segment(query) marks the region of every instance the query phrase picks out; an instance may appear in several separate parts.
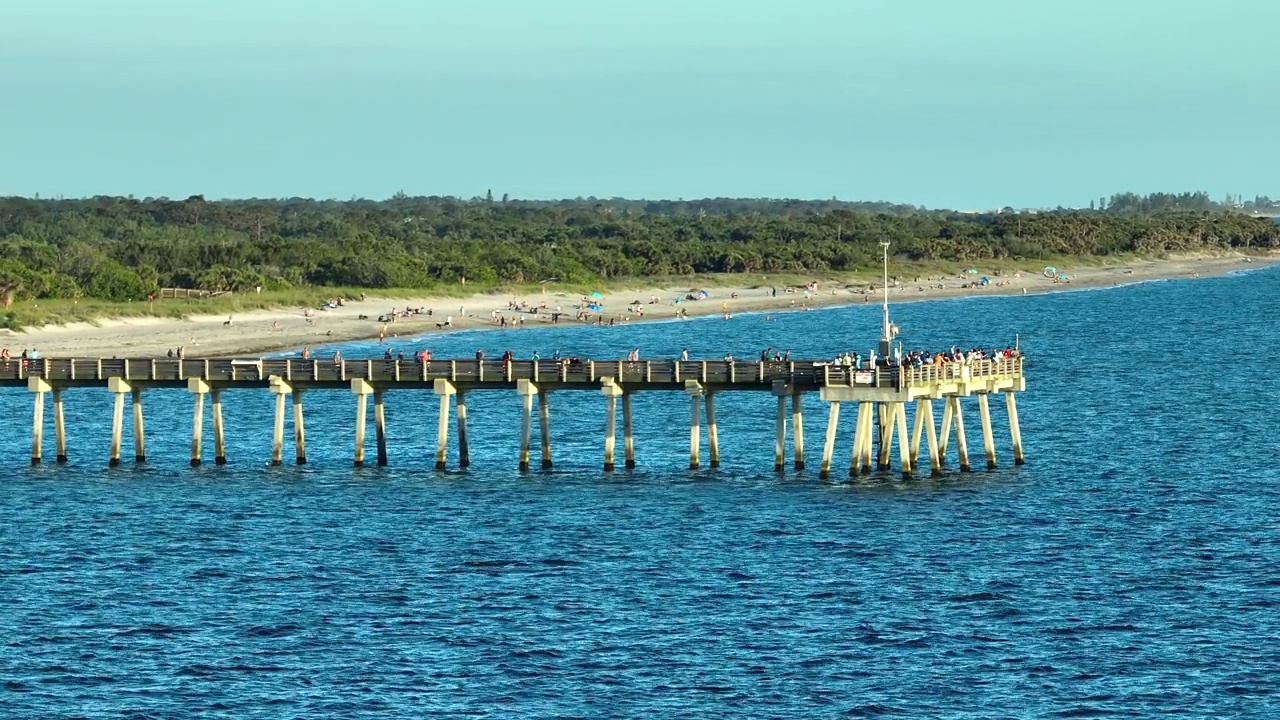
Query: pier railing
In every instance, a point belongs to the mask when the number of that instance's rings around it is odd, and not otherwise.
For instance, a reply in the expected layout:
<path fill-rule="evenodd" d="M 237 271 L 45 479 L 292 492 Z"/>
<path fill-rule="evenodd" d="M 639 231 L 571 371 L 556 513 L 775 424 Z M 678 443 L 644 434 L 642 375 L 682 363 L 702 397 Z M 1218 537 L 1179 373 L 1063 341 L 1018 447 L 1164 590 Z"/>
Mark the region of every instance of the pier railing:
<path fill-rule="evenodd" d="M 44 358 L 32 360 L 13 359 L 0 362 L 0 381 L 23 381 L 30 376 L 55 381 L 103 381 L 113 378 L 136 381 L 181 383 L 190 378 L 231 384 L 263 382 L 274 376 L 290 382 L 344 383 L 356 378 L 377 383 L 425 383 L 437 379 L 480 384 L 509 384 L 522 381 L 593 384 L 607 377 L 624 384 L 651 385 L 678 385 L 690 380 L 717 385 L 769 387 L 778 382 L 789 385 L 822 386 L 842 385 L 889 388 L 971 378 L 1022 375 L 1022 357 L 921 366 L 853 367 L 824 361 L 610 360 L 461 360 L 371 359 L 365 360 L 261 359 Z"/>

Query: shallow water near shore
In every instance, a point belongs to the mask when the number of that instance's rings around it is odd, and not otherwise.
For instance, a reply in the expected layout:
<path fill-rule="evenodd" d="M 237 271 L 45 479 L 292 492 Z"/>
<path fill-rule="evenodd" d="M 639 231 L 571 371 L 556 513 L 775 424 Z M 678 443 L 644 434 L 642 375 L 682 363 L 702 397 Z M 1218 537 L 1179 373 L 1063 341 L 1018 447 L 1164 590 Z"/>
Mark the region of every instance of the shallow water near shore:
<path fill-rule="evenodd" d="M 28 468 L 30 395 L 17 389 L 0 392 L 0 468 L 0 707 L 6 717 L 697 717 L 1276 717 L 1280 630 L 1280 490 L 1273 408 L 1280 397 L 1280 370 L 1272 360 L 1280 331 L 1280 267 L 1223 277 L 1139 284 L 1098 291 L 898 304 L 892 311 L 908 348 L 1020 344 L 1028 354 L 1028 392 L 1018 398 L 1028 465 L 1012 468 L 1002 403 L 994 408 L 1001 468 L 904 482 L 894 474 L 820 482 L 815 469 L 827 415 L 817 397 L 805 398 L 809 472 L 772 473 L 773 402 L 766 394 L 730 393 L 719 398 L 722 468 L 688 472 L 688 403 L 681 393 L 641 393 L 635 398 L 638 471 L 601 472 L 604 398 L 567 391 L 551 395 L 555 472 L 516 472 L 520 405 L 514 393 L 474 392 L 469 399 L 473 466 L 468 472 L 432 470 L 437 404 L 428 391 L 387 394 L 390 468 L 351 469 L 353 403 L 349 392 L 314 392 L 308 398 L 308 466 L 269 468 L 271 397 L 264 391 L 227 392 L 228 466 L 188 469 L 191 402 L 180 390 L 147 392 L 148 465 L 106 469 L 110 397 L 96 389 L 66 392 L 71 465 Z M 880 307 L 868 306 L 627 326 L 469 332 L 402 341 L 407 355 L 426 345 L 439 357 L 533 353 L 617 357 L 638 346 L 643 358 L 755 356 L 768 345 L 806 358 L 869 348 L 879 333 Z M 848 468 L 854 418 L 844 413 L 835 465 Z M 340 345 L 347 358 L 381 355 L 377 342 Z M 980 436 L 969 405 L 971 451 Z"/>

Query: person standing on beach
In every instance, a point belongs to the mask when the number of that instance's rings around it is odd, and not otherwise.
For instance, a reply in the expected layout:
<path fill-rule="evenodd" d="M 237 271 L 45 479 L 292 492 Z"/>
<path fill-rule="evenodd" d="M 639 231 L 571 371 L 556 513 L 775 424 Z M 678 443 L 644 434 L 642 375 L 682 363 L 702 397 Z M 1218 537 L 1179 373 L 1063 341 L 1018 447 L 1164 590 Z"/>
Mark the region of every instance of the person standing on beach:
<path fill-rule="evenodd" d="M 689 360 L 689 353 L 687 348 L 682 350 L 680 357 L 680 361 L 684 362 Z"/>

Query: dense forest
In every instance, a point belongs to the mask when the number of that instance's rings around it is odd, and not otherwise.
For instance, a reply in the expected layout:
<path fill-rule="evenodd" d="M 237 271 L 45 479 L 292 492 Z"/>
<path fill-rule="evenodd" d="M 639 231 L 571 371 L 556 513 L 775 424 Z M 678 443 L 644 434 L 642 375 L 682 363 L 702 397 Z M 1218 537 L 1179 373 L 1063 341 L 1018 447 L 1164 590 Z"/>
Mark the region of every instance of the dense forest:
<path fill-rule="evenodd" d="M 121 301 L 144 299 L 160 286 L 240 291 L 260 286 L 270 289 L 316 286 L 428 289 L 466 279 L 479 286 L 552 280 L 586 284 L 596 279 L 708 273 L 845 271 L 877 265 L 880 240 L 890 240 L 893 255 L 903 260 L 977 262 L 987 259 L 1027 259 L 1280 248 L 1280 227 L 1269 219 L 1221 209 L 1202 193 L 1152 196 L 1114 195 L 1103 210 L 961 213 L 885 203 L 734 199 L 658 202 L 594 198 L 552 202 L 483 198 L 397 197 L 386 200 L 319 201 L 306 199 L 208 201 L 197 195 L 184 200 L 99 197 L 84 199 L 0 198 L 0 289 L 12 299 L 89 297 Z"/>

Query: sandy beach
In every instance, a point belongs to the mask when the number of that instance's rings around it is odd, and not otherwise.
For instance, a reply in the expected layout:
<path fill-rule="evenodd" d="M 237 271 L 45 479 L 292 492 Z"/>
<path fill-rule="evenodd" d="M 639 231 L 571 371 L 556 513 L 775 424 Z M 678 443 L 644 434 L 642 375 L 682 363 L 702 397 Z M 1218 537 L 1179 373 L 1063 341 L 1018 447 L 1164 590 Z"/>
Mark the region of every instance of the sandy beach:
<path fill-rule="evenodd" d="M 591 300 L 602 305 L 603 312 L 590 312 L 585 320 L 576 319 L 584 297 L 550 288 L 545 293 L 519 297 L 499 294 L 479 294 L 464 298 L 368 298 L 325 309 L 313 308 L 309 319 L 301 307 L 254 311 L 231 316 L 198 315 L 183 319 L 157 318 L 105 319 L 96 324 L 83 323 L 35 328 L 0 336 L 0 345 L 15 353 L 34 348 L 46 357 L 156 357 L 183 346 L 187 357 L 255 356 L 261 353 L 379 337 L 383 332 L 394 347 L 394 338 L 441 331 L 487 328 L 504 329 L 496 318 L 506 317 L 506 331 L 536 328 L 551 323 L 550 312 L 560 307 L 560 323 L 598 322 L 637 322 L 672 319 L 680 311 L 692 316 L 758 311 L 792 311 L 807 308 L 880 302 L 882 289 L 870 293 L 867 285 L 821 282 L 814 289 L 777 287 L 776 297 L 764 275 L 743 276 L 740 285 L 709 288 L 706 299 L 686 300 L 695 287 L 640 288 L 607 293 Z M 1157 279 L 1206 277 L 1273 264 L 1275 258 L 1234 256 L 1133 262 L 1121 265 L 1064 270 L 1070 279 L 1064 284 L 1037 272 L 987 276 L 991 282 L 981 285 L 982 273 L 928 278 L 905 277 L 891 282 L 890 301 L 1045 292 L 1110 286 Z M 418 315 L 380 323 L 379 317 L 407 308 L 422 309 Z M 511 308 L 513 302 L 525 308 L 546 305 L 536 313 Z M 453 320 L 450 328 L 443 327 L 447 317 Z"/>

